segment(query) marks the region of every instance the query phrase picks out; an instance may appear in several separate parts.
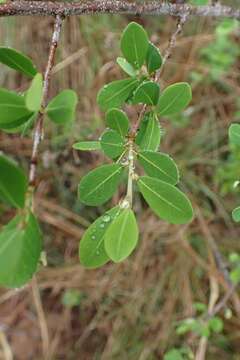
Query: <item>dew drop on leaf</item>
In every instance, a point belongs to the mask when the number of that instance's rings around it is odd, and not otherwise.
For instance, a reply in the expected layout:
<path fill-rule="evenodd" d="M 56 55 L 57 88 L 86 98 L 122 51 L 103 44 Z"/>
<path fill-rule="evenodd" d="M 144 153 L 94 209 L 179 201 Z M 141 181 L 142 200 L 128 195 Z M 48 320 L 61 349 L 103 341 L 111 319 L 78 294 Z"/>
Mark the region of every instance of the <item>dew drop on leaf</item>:
<path fill-rule="evenodd" d="M 111 219 L 110 215 L 106 215 L 103 217 L 103 221 L 107 223 L 107 221 L 108 223 Z"/>
<path fill-rule="evenodd" d="M 121 202 L 120 207 L 120 208 L 125 209 L 129 208 L 130 206 L 129 201 L 125 199 Z"/>

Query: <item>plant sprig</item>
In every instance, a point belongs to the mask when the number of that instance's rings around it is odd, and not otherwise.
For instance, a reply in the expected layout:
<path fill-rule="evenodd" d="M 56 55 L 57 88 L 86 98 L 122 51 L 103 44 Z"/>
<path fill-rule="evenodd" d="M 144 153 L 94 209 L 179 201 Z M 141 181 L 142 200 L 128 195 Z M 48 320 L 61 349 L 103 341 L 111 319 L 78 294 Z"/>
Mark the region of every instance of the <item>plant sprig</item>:
<path fill-rule="evenodd" d="M 190 86 L 184 82 L 173 84 L 161 91 L 158 83 L 154 81 L 155 73 L 162 67 L 162 58 L 158 48 L 149 41 L 145 28 L 132 21 L 123 32 L 120 45 L 123 57 L 117 58 L 117 63 L 129 77 L 109 83 L 100 90 L 97 97 L 97 101 L 101 109 L 107 113 L 105 119 L 107 127 L 101 136 L 99 141 L 87 141 L 79 142 L 73 145 L 74 149 L 83 151 L 102 150 L 105 155 L 112 160 L 112 164 L 102 165 L 91 171 L 81 179 L 78 190 L 78 194 L 80 201 L 89 206 L 99 206 L 110 200 L 124 179 L 123 173 L 127 172 L 127 180 L 126 195 L 120 200 L 118 205 L 99 218 L 87 229 L 80 242 L 79 254 L 81 263 L 88 268 L 95 268 L 101 266 L 109 261 L 118 262 L 127 258 L 134 250 L 138 241 L 138 229 L 133 208 L 133 200 L 135 184 L 145 200 L 157 216 L 173 224 L 183 224 L 192 220 L 193 216 L 193 210 L 190 202 L 186 195 L 176 187 L 179 181 L 179 171 L 173 159 L 168 155 L 158 151 L 162 135 L 159 119 L 160 116 L 168 116 L 180 112 L 188 105 L 192 98 Z M 134 121 L 132 125 L 126 112 L 122 108 L 125 104 L 132 106 L 143 105 L 143 110 L 139 118 Z M 136 165 L 142 167 L 146 175 L 140 175 L 136 169 Z"/>

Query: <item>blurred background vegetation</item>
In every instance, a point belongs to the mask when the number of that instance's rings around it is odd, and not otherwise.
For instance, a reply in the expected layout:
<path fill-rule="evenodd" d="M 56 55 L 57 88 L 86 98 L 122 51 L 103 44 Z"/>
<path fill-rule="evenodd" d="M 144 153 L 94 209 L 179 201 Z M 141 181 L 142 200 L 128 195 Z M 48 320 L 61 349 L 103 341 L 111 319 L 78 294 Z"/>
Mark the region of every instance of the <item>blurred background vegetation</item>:
<path fill-rule="evenodd" d="M 194 18 L 188 21 L 162 74 L 161 88 L 176 81 L 190 81 L 193 91 L 193 101 L 190 107 L 180 116 L 160 120 L 165 131 L 161 145 L 161 150 L 171 154 L 179 165 L 181 172 L 181 185 L 190 196 L 195 210 L 195 219 L 191 224 L 183 226 L 170 225 L 157 219 L 136 193 L 135 204 L 141 231 L 140 244 L 134 254 L 121 264 L 110 264 L 98 270 L 87 270 L 78 264 L 78 243 L 86 227 L 111 204 L 97 209 L 84 206 L 77 201 L 76 190 L 81 176 L 104 160 L 101 154 L 79 153 L 72 150 L 71 146 L 77 140 L 98 139 L 104 127 L 104 118 L 96 104 L 96 94 L 104 83 L 120 78 L 120 70 L 114 61 L 119 54 L 119 39 L 122 30 L 129 21 L 139 21 L 147 30 L 153 43 L 159 46 L 163 54 L 177 21 L 170 17 L 151 17 L 137 18 L 130 16 L 101 15 L 67 19 L 64 26 L 51 85 L 51 98 L 61 89 L 72 88 L 79 94 L 77 121 L 69 127 L 58 127 L 45 120 L 45 139 L 41 148 L 41 162 L 38 169 L 38 188 L 35 200 L 36 211 L 41 221 L 48 265 L 42 268 L 37 277 L 49 333 L 49 359 L 87 359 L 172 360 L 193 359 L 202 334 L 209 338 L 207 360 L 223 359 L 240 360 L 240 303 L 236 289 L 227 306 L 223 308 L 211 328 L 202 327 L 201 321 L 193 322 L 208 305 L 210 290 L 210 279 L 214 275 L 220 288 L 220 299 L 226 293 L 227 287 L 213 260 L 217 246 L 230 272 L 235 269 L 237 256 L 240 252 L 240 228 L 231 219 L 231 210 L 239 204 L 239 188 L 233 185 L 240 177 L 240 155 L 238 151 L 230 152 L 227 133 L 230 123 L 240 121 L 240 29 L 237 21 Z M 30 288 L 20 290 L 0 290 L 0 335 L 3 330 L 15 359 L 43 359 L 40 326 Z M 51 18 L 19 18 L 1 19 L 0 34 L 0 44 L 13 47 L 27 54 L 44 70 L 47 57 L 53 22 Z M 31 134 L 25 137 L 0 133 L 0 150 L 16 159 L 24 168 L 28 168 L 32 144 Z M 24 77 L 1 66 L 0 77 L 0 86 L 22 91 L 27 87 Z M 4 225 L 12 216 L 12 210 L 0 204 L 0 223 Z M 239 269 L 236 275 L 236 283 L 240 278 Z M 4 352 L 0 353 L 0 359 L 4 359 Z"/>

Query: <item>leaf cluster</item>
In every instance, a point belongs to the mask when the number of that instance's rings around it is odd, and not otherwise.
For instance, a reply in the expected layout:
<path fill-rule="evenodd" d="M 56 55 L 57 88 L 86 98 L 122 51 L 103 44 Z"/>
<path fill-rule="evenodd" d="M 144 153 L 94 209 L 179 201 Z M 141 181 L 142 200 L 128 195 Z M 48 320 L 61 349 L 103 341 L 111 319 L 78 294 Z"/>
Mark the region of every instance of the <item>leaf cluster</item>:
<path fill-rule="evenodd" d="M 81 179 L 78 189 L 78 195 L 81 202 L 90 206 L 98 206 L 108 202 L 117 191 L 120 184 L 127 178 L 127 187 L 126 196 L 120 200 L 117 206 L 107 212 L 99 218 L 87 229 L 80 242 L 79 252 L 81 264 L 89 268 L 95 268 L 101 266 L 110 260 L 114 262 L 119 262 L 125 259 L 130 255 L 137 245 L 139 234 L 136 220 L 132 205 L 134 189 L 141 193 L 146 202 L 157 216 L 173 224 L 183 224 L 192 220 L 193 212 L 191 204 L 187 197 L 177 186 L 179 182 L 179 171 L 175 162 L 169 155 L 159 151 L 162 134 L 160 123 L 160 117 L 165 117 L 179 112 L 186 108 L 192 97 L 190 86 L 184 82 L 172 84 L 161 91 L 159 84 L 155 80 L 156 72 L 160 70 L 163 60 L 157 47 L 149 41 L 148 36 L 143 27 L 132 21 L 123 32 L 120 45 L 123 57 L 117 57 L 117 63 L 128 76 L 123 79 L 114 81 L 104 86 L 98 93 L 97 101 L 102 111 L 106 112 L 105 118 L 106 128 L 98 141 L 82 141 L 73 145 L 74 149 L 84 151 L 101 150 L 111 162 L 100 166 L 91 171 Z M 141 119 L 136 119 L 132 122 L 126 110 L 126 104 L 130 109 L 130 106 L 146 106 L 146 111 Z M 136 171 L 136 166 L 144 171 L 145 175 L 139 175 Z M 137 131 L 133 129 L 136 122 L 140 122 Z"/>
<path fill-rule="evenodd" d="M 0 230 L 0 284 L 9 287 L 20 287 L 30 280 L 33 275 L 37 270 L 42 248 L 42 234 L 40 230 L 38 222 L 32 210 L 32 201 L 33 191 L 23 170 L 11 159 L 7 156 L 0 153 L 0 201 L 16 209 L 16 216 Z M 77 101 L 77 96 L 73 90 L 65 90 L 61 92 L 55 97 L 45 106 L 44 95 L 44 86 L 43 75 L 36 68 L 31 59 L 14 49 L 5 47 L 0 47 L 0 62 L 8 67 L 17 71 L 24 75 L 31 80 L 28 88 L 22 94 L 2 88 L 0 90 L 0 130 L 12 133 L 20 132 L 24 135 L 34 124 L 38 116 L 46 116 L 52 121 L 57 124 L 62 124 L 74 120 Z"/>

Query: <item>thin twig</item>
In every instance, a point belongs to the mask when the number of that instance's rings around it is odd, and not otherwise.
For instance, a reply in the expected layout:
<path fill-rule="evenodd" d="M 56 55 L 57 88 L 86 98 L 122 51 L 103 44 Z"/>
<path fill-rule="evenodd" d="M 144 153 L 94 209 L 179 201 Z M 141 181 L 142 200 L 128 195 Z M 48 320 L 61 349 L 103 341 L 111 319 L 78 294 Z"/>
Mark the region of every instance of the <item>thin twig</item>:
<path fill-rule="evenodd" d="M 158 83 L 160 79 L 164 65 L 171 56 L 173 49 L 175 48 L 178 35 L 182 32 L 183 27 L 186 22 L 189 15 L 189 11 L 188 11 L 183 15 L 179 16 L 176 29 L 172 34 L 169 40 L 169 42 L 164 54 L 162 66 L 159 71 L 157 71 L 155 76 L 154 81 Z M 141 110 L 136 121 L 133 125 L 132 130 L 132 137 L 136 136 L 138 130 L 141 122 L 147 110 L 147 105 L 143 105 Z"/>
<path fill-rule="evenodd" d="M 63 19 L 60 15 L 56 16 L 56 17 L 52 39 L 49 54 L 48 60 L 44 77 L 43 95 L 42 106 L 43 110 L 46 107 L 49 90 L 49 85 L 52 68 L 53 68 L 55 55 L 59 40 L 60 33 Z M 33 136 L 33 146 L 31 160 L 30 164 L 29 179 L 29 186 L 31 190 L 35 188 L 36 184 L 36 171 L 38 159 L 38 154 L 39 146 L 43 137 L 43 127 L 44 117 L 43 112 L 40 112 L 37 120 Z"/>
<path fill-rule="evenodd" d="M 178 18 L 177 26 L 175 31 L 171 36 L 169 40 L 169 42 L 164 54 L 163 59 L 163 65 L 167 62 L 166 61 L 171 57 L 172 52 L 174 49 L 175 48 L 178 35 L 180 35 L 183 29 L 183 27 L 187 20 L 189 16 L 189 12 L 186 12 Z M 162 66 L 158 72 L 157 73 L 156 71 L 155 80 L 157 83 L 160 79 L 160 75 L 161 77 L 163 67 L 164 66 Z"/>
<path fill-rule="evenodd" d="M 179 17 L 181 17 L 188 12 L 191 16 L 210 17 L 222 17 L 240 19 L 240 9 L 235 9 L 231 7 L 218 4 L 202 6 L 195 6 L 187 4 L 172 4 L 166 1 L 158 0 L 146 2 L 142 4 L 121 0 L 94 0 L 83 2 L 63 2 L 25 1 L 21 0 L 19 1 L 7 2 L 6 4 L 0 5 L 0 16 L 31 15 L 36 15 L 45 16 L 49 15 L 54 16 L 58 15 L 63 16 L 81 15 L 85 14 L 104 13 L 111 13 L 141 15 L 169 15 Z"/>
<path fill-rule="evenodd" d="M 214 277 L 210 276 L 210 295 L 208 307 L 208 315 L 211 314 L 218 299 L 219 295 L 219 288 L 218 283 Z M 198 360 L 205 360 L 206 356 L 208 342 L 208 338 L 204 336 L 202 336 L 199 343 L 195 359 Z"/>
<path fill-rule="evenodd" d="M 42 344 L 44 359 L 48 359 L 50 341 L 49 338 L 49 334 L 48 327 L 41 299 L 40 292 L 37 281 L 36 276 L 34 276 L 32 280 L 31 285 L 33 297 L 33 299 L 37 314 L 39 323 L 40 330 L 41 332 Z"/>
<path fill-rule="evenodd" d="M 209 311 L 208 317 L 212 317 L 214 316 L 222 310 L 227 304 L 227 303 L 234 293 L 236 291 L 237 285 L 231 285 L 231 286 L 222 299 L 215 305 L 211 311 L 210 313 Z"/>
<path fill-rule="evenodd" d="M 2 347 L 3 351 L 4 359 L 7 360 L 13 360 L 13 356 L 12 351 L 6 336 L 4 331 L 0 329 L 0 343 Z"/>
<path fill-rule="evenodd" d="M 55 20 L 54 28 L 49 52 L 48 60 L 44 76 L 43 91 L 43 97 L 41 105 L 42 109 L 39 113 L 33 135 L 33 146 L 30 166 L 29 175 L 29 188 L 31 193 L 35 189 L 36 183 L 36 174 L 38 158 L 38 154 L 39 146 L 43 137 L 43 133 L 44 115 L 43 111 L 47 104 L 47 100 L 49 91 L 49 87 L 51 72 L 54 64 L 54 60 L 59 40 L 63 19 L 62 17 L 58 15 Z M 49 336 L 47 323 L 44 312 L 42 304 L 39 290 L 36 278 L 34 275 L 31 286 L 35 305 L 38 317 L 42 340 L 44 358 L 47 359 L 49 348 Z"/>

